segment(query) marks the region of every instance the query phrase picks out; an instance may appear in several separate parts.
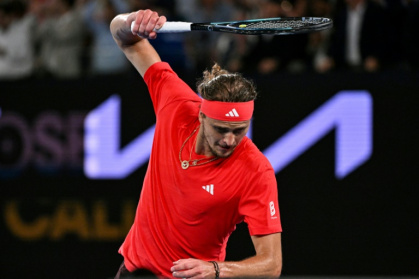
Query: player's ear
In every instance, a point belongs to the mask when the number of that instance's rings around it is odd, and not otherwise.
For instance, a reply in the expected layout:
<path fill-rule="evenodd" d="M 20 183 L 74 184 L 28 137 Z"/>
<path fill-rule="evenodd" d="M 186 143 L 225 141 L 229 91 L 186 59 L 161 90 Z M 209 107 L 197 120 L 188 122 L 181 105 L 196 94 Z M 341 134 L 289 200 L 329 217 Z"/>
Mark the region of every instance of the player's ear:
<path fill-rule="evenodd" d="M 206 115 L 204 114 L 200 111 L 199 114 L 199 122 L 202 123 L 203 119 L 206 118 Z"/>

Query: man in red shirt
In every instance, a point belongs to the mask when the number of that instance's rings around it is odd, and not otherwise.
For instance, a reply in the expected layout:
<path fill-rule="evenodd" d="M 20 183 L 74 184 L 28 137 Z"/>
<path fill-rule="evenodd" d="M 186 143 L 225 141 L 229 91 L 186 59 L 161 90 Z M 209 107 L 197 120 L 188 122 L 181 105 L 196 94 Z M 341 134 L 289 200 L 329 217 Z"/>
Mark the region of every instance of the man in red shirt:
<path fill-rule="evenodd" d="M 173 277 L 178 278 L 269 277 L 274 278 L 279 276 L 282 268 L 281 230 L 275 174 L 269 162 L 246 135 L 251 120 L 256 92 L 252 83 L 238 74 L 230 74 L 215 64 L 211 71 L 206 71 L 198 89 L 201 98 L 175 74 L 168 64 L 161 61 L 159 55 L 146 39 L 154 39 L 157 33 L 152 30 L 161 28 L 166 21 L 165 17 L 149 10 L 142 10 L 117 16 L 111 23 L 111 31 L 115 41 L 144 79 L 148 87 L 156 115 L 156 127 L 151 155 L 134 223 L 119 251 L 125 257 L 116 278 L 134 274 L 137 270 L 148 270 L 162 278 Z M 235 262 L 225 261 L 227 240 L 238 224 L 243 221 L 247 223 L 256 254 L 250 258 Z"/>

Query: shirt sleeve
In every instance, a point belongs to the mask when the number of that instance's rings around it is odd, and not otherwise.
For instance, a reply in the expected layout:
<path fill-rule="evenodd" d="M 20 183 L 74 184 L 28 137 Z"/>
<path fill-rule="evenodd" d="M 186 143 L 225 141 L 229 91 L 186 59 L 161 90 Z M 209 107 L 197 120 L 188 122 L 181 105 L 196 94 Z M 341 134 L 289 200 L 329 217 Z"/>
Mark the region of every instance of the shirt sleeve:
<path fill-rule="evenodd" d="M 178 101 L 193 100 L 199 101 L 200 99 L 196 93 L 182 80 L 178 76 L 171 68 L 167 62 L 158 62 L 149 67 L 144 76 L 144 80 L 148 87 L 150 95 L 156 115 L 166 106 L 174 103 Z"/>
<path fill-rule="evenodd" d="M 280 232 L 282 231 L 278 202 L 277 186 L 275 174 L 272 168 L 268 168 L 261 173 L 260 172 L 253 176 L 249 184 L 249 187 L 241 199 L 239 211 L 244 217 L 244 221 L 247 223 L 250 235 L 263 235 Z"/>

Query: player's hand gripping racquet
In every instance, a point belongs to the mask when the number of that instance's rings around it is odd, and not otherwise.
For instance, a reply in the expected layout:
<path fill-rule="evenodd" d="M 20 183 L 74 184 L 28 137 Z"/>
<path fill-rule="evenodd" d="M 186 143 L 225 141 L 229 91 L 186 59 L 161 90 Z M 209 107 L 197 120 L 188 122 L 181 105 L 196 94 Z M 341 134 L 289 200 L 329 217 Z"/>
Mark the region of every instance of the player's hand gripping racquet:
<path fill-rule="evenodd" d="M 333 22 L 330 18 L 314 17 L 284 17 L 280 18 L 274 18 L 258 19 L 239 21 L 204 23 L 178 22 L 166 22 L 163 27 L 155 31 L 158 33 L 171 33 L 197 31 L 207 31 L 224 32 L 248 35 L 260 35 L 264 34 L 277 35 L 282 35 L 304 33 L 319 31 L 331 28 L 333 26 Z"/>

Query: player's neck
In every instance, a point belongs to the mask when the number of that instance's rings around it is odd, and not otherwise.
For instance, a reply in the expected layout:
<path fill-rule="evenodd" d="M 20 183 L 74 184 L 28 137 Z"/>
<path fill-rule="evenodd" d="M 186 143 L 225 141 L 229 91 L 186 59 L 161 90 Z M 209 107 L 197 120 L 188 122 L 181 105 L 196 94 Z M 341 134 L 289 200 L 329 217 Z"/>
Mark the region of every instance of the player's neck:
<path fill-rule="evenodd" d="M 208 143 L 205 138 L 203 131 L 204 130 L 200 128 L 198 131 L 195 148 L 194 149 L 196 154 L 205 156 L 209 157 L 213 157 L 214 155 L 211 151 L 209 147 Z"/>

